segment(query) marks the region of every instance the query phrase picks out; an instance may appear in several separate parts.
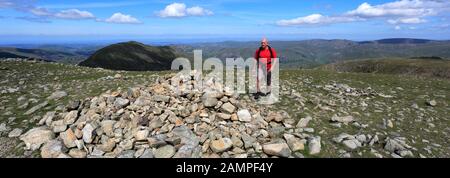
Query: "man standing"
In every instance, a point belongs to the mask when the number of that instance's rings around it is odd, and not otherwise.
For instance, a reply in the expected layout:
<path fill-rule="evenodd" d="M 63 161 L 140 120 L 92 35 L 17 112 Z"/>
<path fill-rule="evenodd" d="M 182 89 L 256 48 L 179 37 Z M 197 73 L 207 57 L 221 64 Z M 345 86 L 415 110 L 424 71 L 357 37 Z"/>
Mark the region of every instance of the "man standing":
<path fill-rule="evenodd" d="M 257 61 L 257 67 L 258 65 L 257 74 L 257 92 L 255 95 L 255 99 L 258 99 L 260 95 L 265 96 L 271 93 L 271 72 L 274 67 L 272 64 L 277 64 L 273 61 L 277 58 L 277 55 L 275 49 L 269 46 L 268 40 L 264 37 L 261 42 L 261 46 L 260 48 L 256 50 L 254 57 Z M 267 88 L 266 92 L 262 93 L 260 89 L 260 78 L 264 79 L 263 75 L 264 76 L 266 76 L 266 80 L 265 80 Z"/>

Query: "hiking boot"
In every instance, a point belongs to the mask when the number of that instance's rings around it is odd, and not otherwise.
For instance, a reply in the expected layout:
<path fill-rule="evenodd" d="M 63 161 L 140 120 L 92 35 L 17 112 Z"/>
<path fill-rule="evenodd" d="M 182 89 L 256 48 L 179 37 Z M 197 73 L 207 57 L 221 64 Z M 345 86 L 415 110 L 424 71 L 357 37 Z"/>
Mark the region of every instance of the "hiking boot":
<path fill-rule="evenodd" d="M 256 100 L 259 99 L 262 94 L 261 92 L 258 92 L 254 94 L 254 97 Z"/>

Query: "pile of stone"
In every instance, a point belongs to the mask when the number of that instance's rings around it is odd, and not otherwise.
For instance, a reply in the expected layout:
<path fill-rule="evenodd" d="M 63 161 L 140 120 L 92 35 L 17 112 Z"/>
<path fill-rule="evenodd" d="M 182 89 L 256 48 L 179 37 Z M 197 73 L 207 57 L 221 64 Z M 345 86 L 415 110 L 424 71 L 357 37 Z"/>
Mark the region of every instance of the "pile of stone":
<path fill-rule="evenodd" d="M 99 96 L 77 101 L 72 101 L 65 107 L 64 111 L 52 111 L 45 114 L 39 122 L 39 126 L 28 131 L 19 137 L 25 144 L 27 150 L 40 150 L 41 157 L 62 158 L 90 158 L 105 157 L 130 158 L 134 157 L 139 158 L 224 157 L 244 158 L 249 157 L 304 157 L 299 151 L 304 150 L 307 143 L 309 154 L 319 154 L 321 147 L 321 140 L 319 136 L 311 135 L 312 129 L 303 128 L 313 119 L 309 117 L 301 120 L 299 124 L 284 111 L 271 112 L 264 106 L 258 105 L 250 97 L 238 94 L 221 85 L 221 82 L 212 77 L 204 80 L 202 87 L 198 87 L 199 75 L 194 72 L 190 74 L 168 75 L 158 78 L 156 82 L 149 86 L 139 86 L 125 90 L 109 91 Z M 307 134 L 303 130 L 310 130 Z"/>

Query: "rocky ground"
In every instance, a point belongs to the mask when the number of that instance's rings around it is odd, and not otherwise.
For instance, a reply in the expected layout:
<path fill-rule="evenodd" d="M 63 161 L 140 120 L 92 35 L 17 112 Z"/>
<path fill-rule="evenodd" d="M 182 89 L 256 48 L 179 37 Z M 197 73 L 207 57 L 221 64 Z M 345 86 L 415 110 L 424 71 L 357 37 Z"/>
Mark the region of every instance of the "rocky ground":
<path fill-rule="evenodd" d="M 340 73 L 317 70 L 282 70 L 280 75 L 281 87 L 281 101 L 273 105 L 258 104 L 250 95 L 239 95 L 221 87 L 211 79 L 205 83 L 209 86 L 203 91 L 191 90 L 194 76 L 175 76 L 166 72 L 137 72 L 113 71 L 50 63 L 27 61 L 1 61 L 0 66 L 0 137 L 0 157 L 138 157 L 142 158 L 195 157 L 298 157 L 444 157 L 450 157 L 450 123 L 449 108 L 450 81 L 377 74 Z M 184 82 L 173 82 L 179 78 Z"/>

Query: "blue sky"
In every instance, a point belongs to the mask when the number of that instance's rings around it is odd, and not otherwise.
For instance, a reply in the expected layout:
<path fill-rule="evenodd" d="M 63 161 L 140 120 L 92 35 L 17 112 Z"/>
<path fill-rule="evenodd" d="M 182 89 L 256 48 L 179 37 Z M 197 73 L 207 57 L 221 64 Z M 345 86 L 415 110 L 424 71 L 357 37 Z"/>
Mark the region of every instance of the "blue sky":
<path fill-rule="evenodd" d="M 114 1 L 94 0 L 0 0 L 0 43 L 41 42 L 49 42 L 53 41 L 66 42 L 108 40 L 155 40 L 153 41 L 197 39 L 232 40 L 252 40 L 266 36 L 270 39 L 281 40 L 314 39 L 312 38 L 364 40 L 399 37 L 442 39 L 450 39 L 450 1 L 446 0 L 348 0 L 344 1 L 328 0 L 297 0 L 293 1 L 267 0 L 188 0 L 168 1 L 118 0 Z"/>

